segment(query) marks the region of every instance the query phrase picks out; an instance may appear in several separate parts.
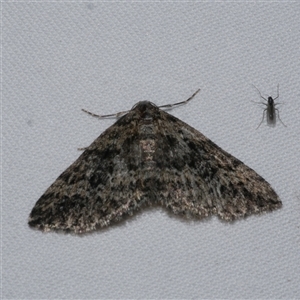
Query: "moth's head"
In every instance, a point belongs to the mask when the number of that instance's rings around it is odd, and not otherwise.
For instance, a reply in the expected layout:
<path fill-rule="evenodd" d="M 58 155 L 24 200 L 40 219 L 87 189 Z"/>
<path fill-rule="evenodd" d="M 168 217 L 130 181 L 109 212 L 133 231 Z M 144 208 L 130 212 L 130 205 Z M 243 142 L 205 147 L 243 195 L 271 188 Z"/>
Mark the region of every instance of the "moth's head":
<path fill-rule="evenodd" d="M 140 101 L 132 107 L 131 111 L 135 111 L 137 113 L 141 116 L 143 117 L 147 115 L 152 115 L 156 112 L 159 111 L 159 108 L 153 103 L 149 101 Z"/>
<path fill-rule="evenodd" d="M 149 101 L 145 100 L 146 101 L 141 101 L 135 104 L 132 108 L 132 110 L 138 110 L 143 111 L 150 108 L 154 108 L 153 107 L 157 108 L 157 106 L 153 103 Z"/>

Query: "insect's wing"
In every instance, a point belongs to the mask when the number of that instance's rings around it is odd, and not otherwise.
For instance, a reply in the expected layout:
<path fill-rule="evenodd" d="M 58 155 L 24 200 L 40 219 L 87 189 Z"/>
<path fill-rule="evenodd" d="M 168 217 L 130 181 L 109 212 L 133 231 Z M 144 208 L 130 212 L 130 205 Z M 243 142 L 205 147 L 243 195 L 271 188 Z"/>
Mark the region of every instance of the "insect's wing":
<path fill-rule="evenodd" d="M 164 113 L 166 119 L 161 126 L 164 136 L 157 140 L 157 149 L 163 149 L 163 158 L 155 157 L 161 167 L 160 172 L 158 188 L 156 192 L 161 202 L 175 213 L 183 215 L 197 216 L 201 218 L 212 214 L 216 214 L 224 220 L 231 220 L 251 214 L 274 210 L 282 206 L 280 199 L 267 181 L 266 181 L 253 170 L 231 155 L 223 150 L 195 129 L 174 117 Z"/>
<path fill-rule="evenodd" d="M 267 120 L 267 124 L 272 127 L 274 127 L 276 124 L 276 112 L 274 104 L 270 105 L 270 103 L 267 107 L 266 114 Z"/>
<path fill-rule="evenodd" d="M 130 111 L 102 134 L 92 143 L 70 167 L 66 169 L 46 191 L 40 198 L 35 205 L 29 217 L 29 225 L 46 231 L 53 230 L 63 230 L 72 231 L 79 233 L 96 229 L 96 228 L 108 225 L 111 221 L 121 219 L 124 214 L 131 214 L 140 204 L 140 199 L 131 183 L 136 183 L 135 178 L 140 178 L 139 162 L 138 147 L 137 137 L 134 133 L 137 125 L 136 121 L 131 115 L 135 113 Z M 123 130 L 119 131 L 122 125 Z"/>

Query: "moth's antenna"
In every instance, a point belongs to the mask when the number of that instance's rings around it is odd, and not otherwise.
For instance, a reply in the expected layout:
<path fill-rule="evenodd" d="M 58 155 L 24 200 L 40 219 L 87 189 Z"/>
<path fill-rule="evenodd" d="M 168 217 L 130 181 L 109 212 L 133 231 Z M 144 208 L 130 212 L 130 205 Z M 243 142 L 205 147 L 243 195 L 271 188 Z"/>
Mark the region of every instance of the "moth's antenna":
<path fill-rule="evenodd" d="M 170 104 L 159 106 L 159 108 L 174 108 L 172 107 L 176 106 L 188 103 L 189 101 L 193 99 L 200 90 L 199 88 L 192 96 L 187 99 L 187 100 L 172 104 Z"/>
<path fill-rule="evenodd" d="M 95 114 L 84 109 L 81 110 L 83 111 L 94 117 L 101 118 L 117 117 L 117 118 L 123 115 L 124 114 L 128 113 L 130 111 L 125 111 L 119 112 L 114 114 L 102 115 Z"/>

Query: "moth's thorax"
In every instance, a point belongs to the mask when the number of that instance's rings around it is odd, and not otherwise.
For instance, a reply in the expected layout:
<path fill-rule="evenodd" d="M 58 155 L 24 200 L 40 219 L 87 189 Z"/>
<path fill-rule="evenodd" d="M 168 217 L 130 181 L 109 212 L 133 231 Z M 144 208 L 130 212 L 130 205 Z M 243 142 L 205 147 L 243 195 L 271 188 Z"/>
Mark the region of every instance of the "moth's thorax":
<path fill-rule="evenodd" d="M 152 136 L 155 132 L 155 124 L 157 124 L 157 121 L 160 117 L 160 111 L 158 107 L 154 104 L 148 101 L 140 101 L 142 102 L 138 102 L 133 108 L 132 111 L 134 111 L 136 120 L 137 120 L 138 124 L 137 129 L 138 127 L 139 134 L 144 137 L 142 138 L 147 138 L 148 136 Z"/>
<path fill-rule="evenodd" d="M 154 159 L 154 155 L 156 150 L 157 126 L 157 122 L 155 121 L 157 118 L 157 114 L 159 114 L 159 108 L 154 104 L 148 101 L 141 101 L 136 104 L 133 109 L 136 113 L 138 117 L 138 127 L 139 145 L 141 156 L 142 161 L 145 167 L 150 170 L 154 168 L 156 164 Z"/>

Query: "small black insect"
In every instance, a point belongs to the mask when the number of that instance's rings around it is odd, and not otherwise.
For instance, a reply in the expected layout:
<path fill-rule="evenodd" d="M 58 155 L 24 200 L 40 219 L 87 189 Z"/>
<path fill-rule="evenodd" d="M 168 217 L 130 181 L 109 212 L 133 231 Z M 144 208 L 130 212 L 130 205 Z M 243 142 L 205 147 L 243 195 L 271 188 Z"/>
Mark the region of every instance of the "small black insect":
<path fill-rule="evenodd" d="M 262 104 L 266 106 L 266 107 L 263 111 L 263 116 L 261 121 L 256 129 L 258 129 L 264 120 L 265 114 L 266 111 L 267 124 L 272 127 L 275 127 L 276 123 L 276 111 L 278 115 L 278 118 L 282 124 L 286 127 L 287 127 L 282 121 L 280 118 L 279 114 L 279 110 L 276 107 L 276 105 L 280 104 L 284 104 L 282 103 L 275 103 L 275 100 L 279 98 L 279 83 L 277 86 L 277 94 L 276 98 L 272 98 L 271 96 L 268 96 L 268 98 L 263 97 L 261 93 L 256 86 L 253 85 L 253 86 L 259 93 L 261 98 L 265 100 L 268 103 L 262 102 L 256 102 L 252 101 L 252 102 Z"/>

